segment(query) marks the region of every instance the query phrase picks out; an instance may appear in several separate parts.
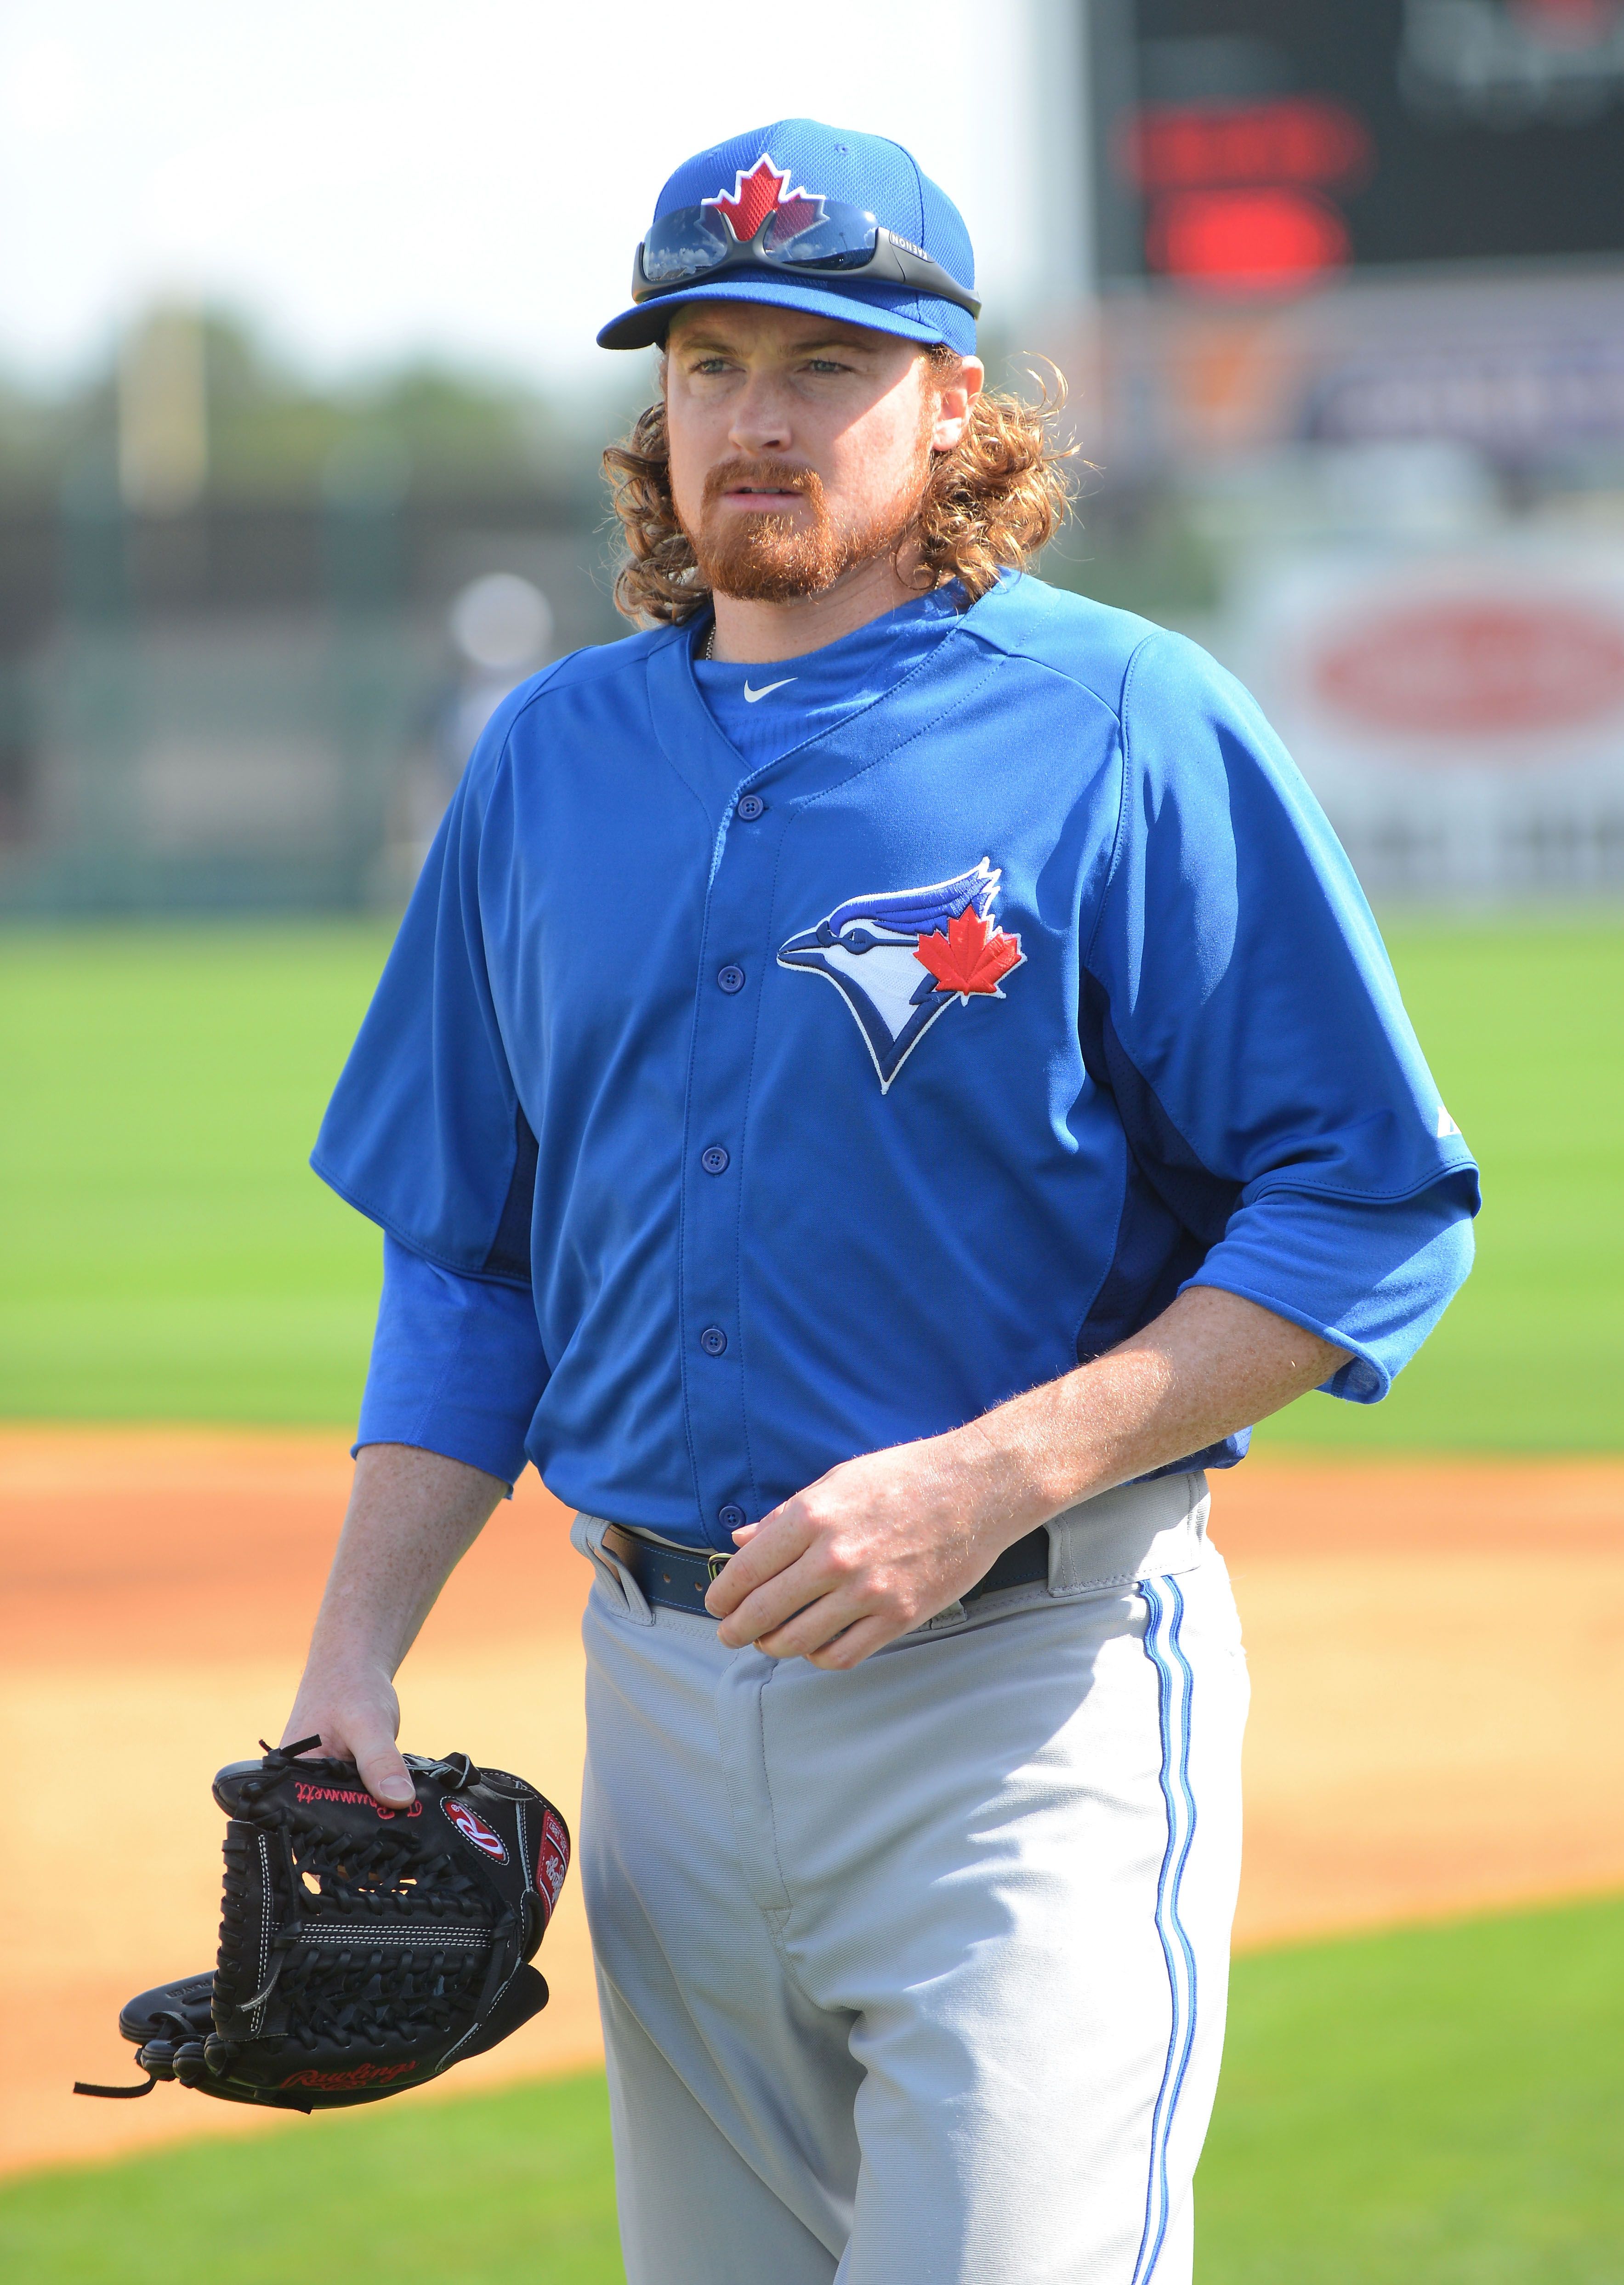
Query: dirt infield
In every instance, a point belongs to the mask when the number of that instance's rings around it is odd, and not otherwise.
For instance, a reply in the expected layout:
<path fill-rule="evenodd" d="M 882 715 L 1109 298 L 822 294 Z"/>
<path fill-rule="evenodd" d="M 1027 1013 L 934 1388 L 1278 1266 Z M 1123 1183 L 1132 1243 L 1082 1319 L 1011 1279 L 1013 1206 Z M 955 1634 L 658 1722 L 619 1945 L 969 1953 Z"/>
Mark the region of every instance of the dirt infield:
<path fill-rule="evenodd" d="M 337 1435 L 0 1428 L 0 1693 L 12 1776 L 0 2001 L 9 2052 L 0 2083 L 0 2155 L 12 2168 L 194 2132 L 291 2130 L 167 2088 L 138 2105 L 90 2104 L 67 2095 L 72 2077 L 126 2077 L 129 2054 L 113 2029 L 118 2004 L 141 1985 L 208 1966 L 215 1946 L 220 1821 L 207 1792 L 214 1769 L 280 1727 L 348 1488 L 349 1466 Z M 1330 1464 L 1257 1462 L 1215 1484 L 1213 1535 L 1230 1561 L 1247 1632 L 1256 1692 L 1248 1752 L 1248 1852 L 1237 1934 L 1244 1943 L 1624 1883 L 1624 1462 Z M 489 1529 L 449 1587 L 402 1676 L 405 1739 L 417 1749 L 487 1755 L 532 1776 L 576 1818 L 583 1745 L 577 1620 L 587 1576 L 566 1542 L 564 1512 L 531 1480 Z M 578 1888 L 571 1881 L 543 1957 L 555 2003 L 499 2051 L 458 2071 L 456 2085 L 564 2068 L 597 2055 L 595 2008 Z M 81 1773 L 61 1801 L 27 1781 L 48 1771 Z"/>

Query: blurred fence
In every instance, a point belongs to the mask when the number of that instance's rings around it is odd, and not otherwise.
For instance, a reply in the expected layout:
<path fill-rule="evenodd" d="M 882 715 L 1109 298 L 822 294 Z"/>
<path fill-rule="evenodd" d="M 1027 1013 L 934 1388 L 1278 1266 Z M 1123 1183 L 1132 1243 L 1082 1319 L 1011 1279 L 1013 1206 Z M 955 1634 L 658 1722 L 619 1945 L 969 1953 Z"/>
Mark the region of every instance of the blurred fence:
<path fill-rule="evenodd" d="M 1373 896 L 1428 899 L 1620 894 L 1624 869 L 1624 270 L 1360 279 L 1308 296 L 1210 302 L 1156 287 L 1105 297 L 1057 347 L 1079 381 L 1074 417 L 1102 485 L 1043 563 L 1045 575 L 1194 634 L 1242 676 L 1281 732 Z M 481 725 L 504 690 L 548 656 L 616 636 L 607 539 L 585 502 L 423 497 L 384 445 L 334 453 L 318 496 L 301 505 L 205 502 L 181 513 L 133 512 L 110 461 L 82 465 L 50 512 L 0 514 L 0 916 L 177 909 L 342 909 L 400 902 Z M 542 635 L 523 656 L 472 633 L 463 604 L 495 574 L 523 585 Z"/>
<path fill-rule="evenodd" d="M 470 714 L 495 702 L 503 684 L 459 653 L 447 629 L 449 607 L 470 582 L 497 570 L 523 577 L 549 599 L 555 649 L 601 640 L 616 631 L 600 536 L 478 503 L 410 503 L 393 471 L 361 467 L 314 506 L 221 508 L 172 517 L 131 515 L 107 471 L 76 476 L 54 514 L 9 518 L 0 529 L 0 592 L 9 639 L 0 658 L 0 913 L 36 915 L 197 908 L 343 908 L 399 899 L 478 727 Z"/>

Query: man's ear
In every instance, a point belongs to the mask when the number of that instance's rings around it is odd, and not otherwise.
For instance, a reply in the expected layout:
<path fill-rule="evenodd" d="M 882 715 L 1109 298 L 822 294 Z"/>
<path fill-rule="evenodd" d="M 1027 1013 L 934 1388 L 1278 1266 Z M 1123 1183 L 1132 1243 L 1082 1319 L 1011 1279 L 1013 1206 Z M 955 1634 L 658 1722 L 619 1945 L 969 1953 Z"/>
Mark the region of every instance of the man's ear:
<path fill-rule="evenodd" d="M 985 386 L 985 370 L 981 359 L 972 357 L 961 359 L 956 371 L 932 368 L 930 383 L 937 392 L 937 412 L 930 440 L 930 449 L 937 453 L 953 450 L 962 438 L 974 400 Z"/>

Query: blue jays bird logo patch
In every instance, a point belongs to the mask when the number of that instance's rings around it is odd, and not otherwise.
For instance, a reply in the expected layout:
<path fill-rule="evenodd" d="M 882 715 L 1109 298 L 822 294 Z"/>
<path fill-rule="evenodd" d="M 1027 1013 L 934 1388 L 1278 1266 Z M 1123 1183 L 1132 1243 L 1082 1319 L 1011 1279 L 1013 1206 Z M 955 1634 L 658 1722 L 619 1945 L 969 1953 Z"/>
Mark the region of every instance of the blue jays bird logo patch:
<path fill-rule="evenodd" d="M 780 965 L 822 976 L 843 993 L 869 1051 L 884 1093 L 919 1040 L 955 999 L 965 1007 L 972 996 L 1003 999 L 1002 980 L 1024 962 L 1018 935 L 1003 932 L 992 915 L 1002 873 L 985 857 L 976 868 L 951 879 L 924 887 L 854 897 L 838 906 L 813 928 L 790 938 L 779 950 Z"/>

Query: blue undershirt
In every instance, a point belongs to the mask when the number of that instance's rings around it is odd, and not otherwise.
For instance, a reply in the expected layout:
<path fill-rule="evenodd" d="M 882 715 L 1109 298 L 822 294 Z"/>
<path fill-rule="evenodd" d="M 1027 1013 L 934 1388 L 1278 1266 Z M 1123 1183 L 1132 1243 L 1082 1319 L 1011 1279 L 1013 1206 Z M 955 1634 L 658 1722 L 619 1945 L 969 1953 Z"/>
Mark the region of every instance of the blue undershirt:
<path fill-rule="evenodd" d="M 700 692 L 714 721 L 751 773 L 812 738 L 826 734 L 843 718 L 900 684 L 943 640 L 958 614 L 958 590 L 951 586 L 902 606 L 819 650 L 781 662 L 749 666 L 694 657 L 693 670 Z M 734 790 L 730 785 L 717 789 L 724 802 Z M 710 622 L 695 643 L 702 649 Z"/>

